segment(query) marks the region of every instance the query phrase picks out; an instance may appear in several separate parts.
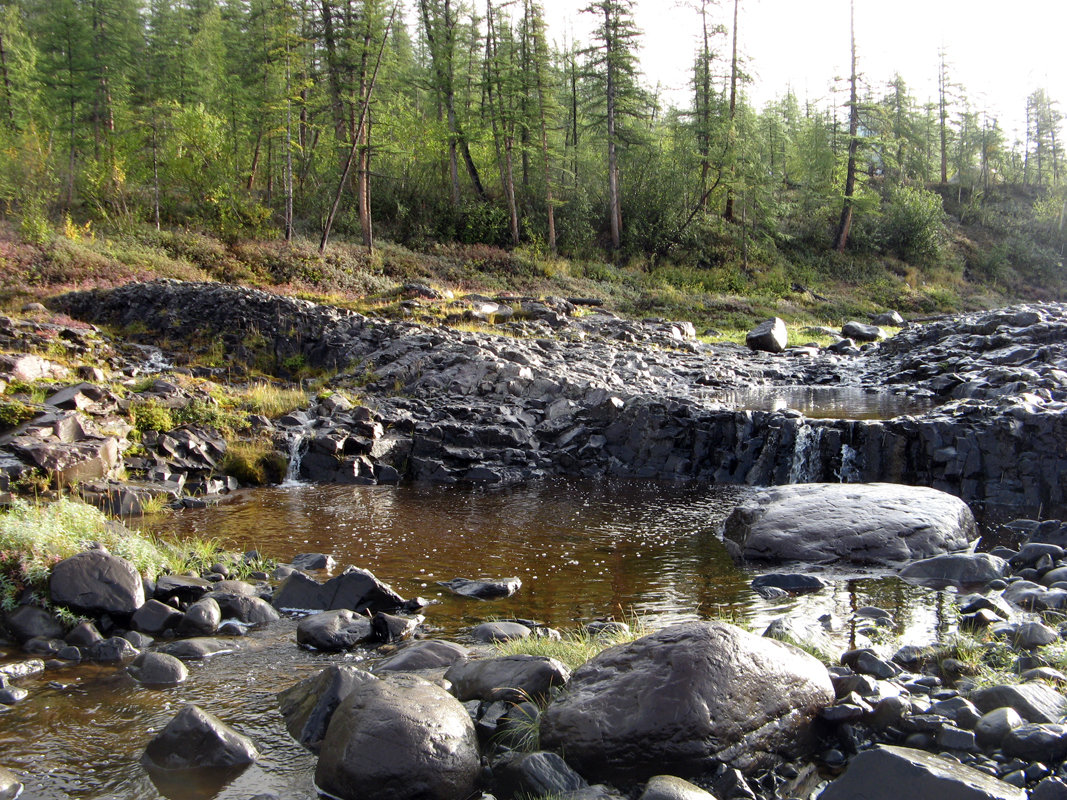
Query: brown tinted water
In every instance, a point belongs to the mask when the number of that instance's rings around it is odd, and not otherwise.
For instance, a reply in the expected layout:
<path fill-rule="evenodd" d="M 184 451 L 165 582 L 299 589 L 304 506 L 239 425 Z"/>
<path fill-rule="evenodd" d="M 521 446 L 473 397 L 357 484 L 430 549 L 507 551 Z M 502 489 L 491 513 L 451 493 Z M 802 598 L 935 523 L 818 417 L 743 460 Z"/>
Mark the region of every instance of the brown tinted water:
<path fill-rule="evenodd" d="M 941 596 L 907 586 L 892 578 L 835 573 L 833 588 L 814 596 L 767 602 L 747 588 L 752 575 L 733 566 L 716 534 L 719 524 L 749 489 L 622 482 L 557 481 L 500 491 L 450 487 L 369 487 L 303 486 L 247 492 L 215 508 L 175 513 L 151 524 L 164 534 L 214 536 L 241 550 L 256 548 L 283 561 L 300 552 L 333 553 L 341 568 L 350 563 L 369 569 L 403 594 L 441 601 L 424 612 L 436 635 L 462 639 L 466 627 L 493 618 L 520 617 L 567 629 L 600 616 L 637 614 L 650 628 L 684 619 L 726 615 L 760 632 L 771 618 L 794 610 L 808 620 L 832 612 L 847 640 L 849 612 L 863 605 L 878 605 L 894 613 L 899 640 L 925 644 L 943 624 Z M 260 792 L 272 792 L 284 800 L 313 799 L 314 758 L 289 739 L 276 708 L 274 694 L 330 663 L 373 661 L 368 652 L 328 655 L 305 652 L 295 646 L 295 622 L 289 619 L 236 641 L 239 650 L 191 666 L 191 676 L 183 686 L 164 690 L 142 688 L 115 667 L 71 667 L 19 683 L 31 691 L 30 699 L 0 712 L 0 763 L 27 779 L 25 798 L 158 798 L 162 793 L 137 761 L 147 742 L 185 703 L 198 703 L 253 739 L 262 755 L 258 763 L 220 787 L 198 787 L 187 780 L 163 788 L 167 797 L 247 799 Z M 435 581 L 480 576 L 523 578 L 523 589 L 508 600 L 485 603 L 453 596 Z"/>

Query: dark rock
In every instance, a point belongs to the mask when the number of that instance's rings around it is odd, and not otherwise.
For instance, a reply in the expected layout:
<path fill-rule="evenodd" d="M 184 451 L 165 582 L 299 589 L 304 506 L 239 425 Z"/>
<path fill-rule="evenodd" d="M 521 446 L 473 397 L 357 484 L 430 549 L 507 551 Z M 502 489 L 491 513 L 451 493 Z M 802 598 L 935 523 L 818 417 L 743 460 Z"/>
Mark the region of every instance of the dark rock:
<path fill-rule="evenodd" d="M 1025 800 L 1026 793 L 983 772 L 942 757 L 913 749 L 886 745 L 879 745 L 856 756 L 850 763 L 846 772 L 827 787 L 820 796 L 820 800 L 853 800 L 861 797 L 865 800 L 898 800 L 902 797 L 919 798 L 938 798 L 942 800 Z"/>
<path fill-rule="evenodd" d="M 1010 729 L 1000 745 L 1007 756 L 1020 758 L 1026 761 L 1058 762 L 1067 757 L 1067 726 L 1047 723 L 1029 723 Z"/>
<path fill-rule="evenodd" d="M 715 796 L 682 778 L 661 775 L 650 778 L 638 800 L 715 800 Z"/>
<path fill-rule="evenodd" d="M 1013 708 L 1025 721 L 1033 723 L 1048 723 L 1057 722 L 1067 711 L 1067 700 L 1054 689 L 1043 683 L 1035 682 L 1015 685 L 1002 684 L 972 692 L 969 698 L 980 711 L 986 713 L 1002 707 Z"/>
<path fill-rule="evenodd" d="M 297 641 L 301 646 L 328 652 L 347 650 L 374 638 L 374 632 L 369 618 L 347 609 L 339 609 L 310 615 L 300 620 L 297 629 Z"/>
<path fill-rule="evenodd" d="M 876 325 L 868 325 L 858 321 L 849 321 L 842 326 L 841 335 L 844 338 L 850 338 L 859 342 L 872 342 L 882 340 L 888 337 L 886 332 Z"/>
<path fill-rule="evenodd" d="M 438 582 L 456 594 L 481 600 L 491 600 L 509 597 L 521 589 L 522 582 L 518 577 L 502 579 L 474 579 L 455 578 L 448 581 Z"/>
<path fill-rule="evenodd" d="M 344 698 L 357 687 L 375 678 L 365 671 L 348 665 L 333 665 L 278 694 L 279 710 L 285 720 L 287 730 L 294 739 L 312 752 L 318 753 L 333 714 Z"/>
<path fill-rule="evenodd" d="M 223 619 L 235 619 L 246 625 L 253 627 L 262 627 L 279 619 L 279 614 L 269 603 L 257 597 L 225 592 L 212 592 L 206 595 L 218 603 Z"/>
<path fill-rule="evenodd" d="M 376 642 L 388 644 L 404 641 L 412 636 L 425 619 L 421 616 L 405 617 L 378 612 L 371 620 L 373 637 Z"/>
<path fill-rule="evenodd" d="M 974 752 L 978 750 L 975 733 L 973 731 L 965 730 L 950 726 L 944 726 L 935 734 L 935 741 L 938 747 L 944 750 Z"/>
<path fill-rule="evenodd" d="M 43 637 L 36 637 L 23 643 L 22 650 L 27 654 L 46 657 L 51 657 L 55 656 L 65 647 L 65 643 L 59 639 L 50 639 Z"/>
<path fill-rule="evenodd" d="M 958 727 L 972 731 L 982 715 L 972 703 L 963 697 L 957 696 L 933 704 L 930 709 L 932 713 L 939 714 L 952 720 Z"/>
<path fill-rule="evenodd" d="M 381 611 L 389 613 L 402 609 L 405 602 L 390 586 L 379 581 L 369 571 L 349 566 L 344 572 L 322 584 L 299 572 L 291 574 L 277 591 L 272 601 L 275 608 L 283 610 L 326 610 L 349 609 L 357 612 L 370 611 L 374 613 Z"/>
<path fill-rule="evenodd" d="M 0 690 L 0 705 L 14 705 L 26 699 L 30 695 L 26 689 L 19 687 L 2 687 Z"/>
<path fill-rule="evenodd" d="M 23 789 L 23 785 L 15 774 L 4 767 L 0 767 L 0 800 L 15 800 L 21 793 Z"/>
<path fill-rule="evenodd" d="M 929 488 L 883 484 L 803 484 L 770 488 L 736 507 L 725 523 L 724 536 L 741 546 L 744 558 L 808 561 L 844 560 L 859 563 L 881 564 L 908 561 L 966 548 L 975 535 L 975 521 L 967 505 L 951 495 Z"/>
<path fill-rule="evenodd" d="M 586 781 L 579 775 L 556 753 L 540 752 L 515 754 L 494 765 L 493 771 L 494 783 L 505 796 L 520 796 L 539 797 L 549 795 L 555 796 L 587 787 Z"/>
<path fill-rule="evenodd" d="M 449 667 L 468 656 L 469 651 L 460 645 L 442 640 L 426 639 L 405 643 L 390 655 L 375 665 L 373 669 L 374 673 L 394 671 L 414 671 Z"/>
<path fill-rule="evenodd" d="M 907 581 L 933 588 L 943 588 L 947 586 L 965 587 L 986 585 L 992 580 L 1004 577 L 1010 573 L 1009 564 L 1003 559 L 984 553 L 951 553 L 937 556 L 908 564 L 899 573 L 900 577 Z"/>
<path fill-rule="evenodd" d="M 95 625 L 89 622 L 82 622 L 75 626 L 64 638 L 67 643 L 73 645 L 80 647 L 89 647 L 103 639 L 103 637 Z"/>
<path fill-rule="evenodd" d="M 203 578 L 181 575 L 163 575 L 157 581 L 154 593 L 155 599 L 164 600 L 174 597 L 184 603 L 192 603 L 197 601 L 207 592 L 213 588 L 213 584 Z"/>
<path fill-rule="evenodd" d="M 525 699 L 544 700 L 548 698 L 553 687 L 565 685 L 570 676 L 570 670 L 560 662 L 548 657 L 528 655 L 511 655 L 457 662 L 446 672 L 445 679 L 451 682 L 453 694 L 461 701 L 476 699 L 520 702 Z"/>
<path fill-rule="evenodd" d="M 902 327 L 906 323 L 900 313 L 894 310 L 894 311 L 885 312 L 871 317 L 872 324 L 878 326 Z"/>
<path fill-rule="evenodd" d="M 716 622 L 694 622 L 671 626 L 639 640 L 605 650 L 573 673 L 567 691 L 548 705 L 541 719 L 541 739 L 544 746 L 565 748 L 569 762 L 587 777 L 624 775 L 638 779 L 667 771 L 682 775 L 705 771 L 712 762 L 720 761 L 746 771 L 760 769 L 774 762 L 779 754 L 807 752 L 811 746 L 810 723 L 820 710 L 834 701 L 834 690 L 824 667 L 813 658 L 792 647 Z"/>
<path fill-rule="evenodd" d="M 218 602 L 213 598 L 202 598 L 188 607 L 177 629 L 178 635 L 189 636 L 210 636 L 216 632 L 222 619 L 222 613 Z"/>
<path fill-rule="evenodd" d="M 472 637 L 476 642 L 487 643 L 500 642 L 515 639 L 526 638 L 532 634 L 531 628 L 520 623 L 514 622 L 501 621 L 484 623 L 475 627 L 471 632 Z"/>
<path fill-rule="evenodd" d="M 1067 800 L 1067 783 L 1057 778 L 1050 777 L 1043 780 L 1030 792 L 1029 800 Z"/>
<path fill-rule="evenodd" d="M 295 556 L 290 563 L 293 568 L 300 570 L 321 570 L 332 571 L 336 565 L 335 559 L 329 555 L 318 553 L 303 553 Z"/>
<path fill-rule="evenodd" d="M 96 643 L 88 648 L 87 656 L 90 660 L 103 663 L 113 663 L 128 660 L 137 656 L 139 652 L 127 639 L 115 636 Z"/>
<path fill-rule="evenodd" d="M 37 637 L 56 638 L 62 637 L 64 633 L 64 626 L 58 619 L 49 612 L 37 606 L 29 605 L 21 605 L 6 614 L 4 620 L 8 629 L 17 641 L 21 643 Z"/>
<path fill-rule="evenodd" d="M 321 748 L 315 779 L 317 788 L 343 800 L 462 800 L 470 795 L 480 771 L 480 759 L 474 726 L 465 708 L 453 697 L 438 686 L 411 676 L 393 674 L 389 680 L 366 681 L 349 693 L 334 712 Z"/>
<path fill-rule="evenodd" d="M 753 589 L 758 591 L 763 588 L 768 587 L 778 588 L 793 594 L 802 594 L 820 591 L 829 585 L 818 576 L 807 574 L 795 574 L 772 573 L 758 576 L 752 580 L 751 585 Z"/>
<path fill-rule="evenodd" d="M 785 323 L 782 319 L 776 317 L 760 323 L 746 334 L 746 344 L 751 350 L 775 353 L 782 353 L 788 345 L 788 332 Z"/>
<path fill-rule="evenodd" d="M 127 672 L 138 681 L 143 684 L 153 686 L 164 686 L 175 685 L 185 681 L 188 676 L 188 668 L 178 659 L 165 653 L 153 652 L 140 653 L 127 668 Z"/>
<path fill-rule="evenodd" d="M 153 635 L 158 635 L 168 629 L 175 629 L 181 621 L 183 616 L 182 612 L 155 599 L 151 599 L 145 602 L 134 614 L 131 620 L 131 624 L 134 629 Z"/>
<path fill-rule="evenodd" d="M 212 638 L 198 637 L 168 643 L 159 647 L 159 651 L 171 655 L 184 661 L 191 660 L 199 660 L 216 655 L 234 652 L 237 648 L 233 643 Z"/>
<path fill-rule="evenodd" d="M 211 714 L 195 706 L 184 707 L 147 746 L 141 760 L 145 766 L 162 769 L 217 768 L 235 767 L 252 763 L 258 758 L 258 753 L 251 740 L 236 731 Z"/>
<path fill-rule="evenodd" d="M 101 550 L 92 550 L 77 554 L 61 561 L 53 567 L 49 583 L 51 599 L 56 604 L 89 614 L 107 614 L 120 617 L 132 615 L 145 602 L 144 587 L 141 577 L 130 562 Z"/>
<path fill-rule="evenodd" d="M 1011 637 L 1014 647 L 1026 650 L 1030 650 L 1056 642 L 1060 637 L 1054 630 L 1039 622 L 1027 622 L 1018 625 Z"/>

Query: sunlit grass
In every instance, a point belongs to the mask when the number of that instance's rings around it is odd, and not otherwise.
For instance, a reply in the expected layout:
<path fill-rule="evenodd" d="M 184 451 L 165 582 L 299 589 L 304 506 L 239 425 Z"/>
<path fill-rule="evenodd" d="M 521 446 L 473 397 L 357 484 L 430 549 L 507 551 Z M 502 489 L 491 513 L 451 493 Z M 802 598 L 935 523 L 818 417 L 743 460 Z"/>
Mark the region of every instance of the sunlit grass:
<path fill-rule="evenodd" d="M 273 419 L 307 406 L 309 401 L 308 393 L 296 387 L 281 386 L 264 382 L 256 382 L 243 389 L 234 391 L 234 398 L 243 410 Z"/>
<path fill-rule="evenodd" d="M 628 625 L 628 629 L 594 634 L 584 628 L 562 631 L 559 639 L 539 636 L 533 636 L 497 643 L 496 648 L 501 655 L 514 655 L 523 654 L 548 657 L 556 659 L 572 670 L 580 666 L 607 648 L 620 644 L 631 642 L 650 632 L 642 623 Z"/>

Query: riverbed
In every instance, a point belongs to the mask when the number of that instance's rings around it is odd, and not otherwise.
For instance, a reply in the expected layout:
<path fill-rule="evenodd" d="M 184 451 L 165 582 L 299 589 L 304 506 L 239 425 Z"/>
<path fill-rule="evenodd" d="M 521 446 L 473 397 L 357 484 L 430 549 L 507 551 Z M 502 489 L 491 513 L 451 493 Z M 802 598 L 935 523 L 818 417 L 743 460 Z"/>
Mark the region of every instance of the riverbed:
<path fill-rule="evenodd" d="M 724 617 L 761 632 L 772 618 L 793 612 L 809 622 L 827 613 L 842 649 L 853 640 L 852 612 L 861 606 L 877 605 L 891 612 L 896 624 L 888 633 L 896 643 L 928 644 L 948 625 L 944 596 L 911 587 L 880 572 L 822 571 L 833 587 L 814 596 L 767 601 L 748 588 L 753 572 L 735 567 L 718 537 L 719 525 L 751 488 L 629 481 L 552 480 L 506 489 L 410 485 L 382 486 L 301 485 L 244 492 L 217 506 L 173 513 L 145 523 L 160 534 L 214 536 L 241 551 L 254 549 L 284 561 L 299 553 L 322 552 L 335 556 L 339 569 L 350 563 L 370 570 L 406 597 L 421 596 L 433 602 L 425 611 L 428 635 L 461 640 L 469 626 L 491 619 L 523 618 L 564 630 L 604 616 L 637 621 L 651 629 L 684 619 Z M 143 688 L 115 667 L 79 666 L 51 671 L 23 685 L 31 689 L 30 698 L 0 714 L 0 747 L 7 766 L 28 777 L 24 798 L 154 798 L 159 796 L 243 800 L 265 791 L 285 800 L 314 799 L 314 759 L 287 736 L 273 695 L 331 662 L 374 663 L 371 650 L 331 656 L 303 651 L 295 645 L 295 621 L 285 620 L 235 641 L 235 651 L 192 666 L 187 683 L 165 690 Z M 186 702 L 201 705 L 252 738 L 262 753 L 260 761 L 224 787 L 156 786 L 137 761 L 146 743 Z M 523 588 L 510 599 L 486 603 L 455 596 L 437 583 L 454 577 L 521 577 Z"/>

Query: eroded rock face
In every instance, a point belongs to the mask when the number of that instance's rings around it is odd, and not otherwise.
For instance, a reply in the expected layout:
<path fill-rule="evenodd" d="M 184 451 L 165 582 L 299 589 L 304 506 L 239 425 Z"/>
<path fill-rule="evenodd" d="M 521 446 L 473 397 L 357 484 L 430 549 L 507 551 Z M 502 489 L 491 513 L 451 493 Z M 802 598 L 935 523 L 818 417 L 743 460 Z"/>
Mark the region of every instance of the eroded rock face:
<path fill-rule="evenodd" d="M 55 565 L 50 578 L 50 588 L 51 598 L 54 603 L 88 614 L 109 614 L 119 616 L 130 616 L 146 602 L 142 579 L 130 562 L 102 550 L 91 550 L 71 556 Z"/>
<path fill-rule="evenodd" d="M 628 778 L 638 780 L 667 772 L 680 775 L 698 774 L 724 762 L 749 773 L 772 764 L 779 753 L 803 753 L 811 746 L 810 723 L 820 709 L 833 703 L 834 691 L 824 665 L 799 650 L 720 622 L 694 622 L 671 626 L 632 643 L 607 649 L 572 674 L 567 692 L 547 706 L 541 722 L 541 744 L 562 751 L 571 764 L 588 779 Z"/>
<path fill-rule="evenodd" d="M 976 536 L 975 521 L 970 509 L 956 497 L 930 488 L 884 484 L 803 484 L 770 488 L 737 507 L 725 522 L 724 537 L 740 545 L 743 558 L 757 560 L 791 560 L 811 562 L 844 561 L 866 564 L 899 563 L 965 549 Z"/>
<path fill-rule="evenodd" d="M 322 745 L 314 782 L 319 788 L 343 800 L 463 800 L 471 793 L 480 769 L 480 759 L 474 725 L 463 705 L 439 686 L 412 676 L 395 675 L 386 680 L 365 681 L 349 693 L 334 712 Z"/>

